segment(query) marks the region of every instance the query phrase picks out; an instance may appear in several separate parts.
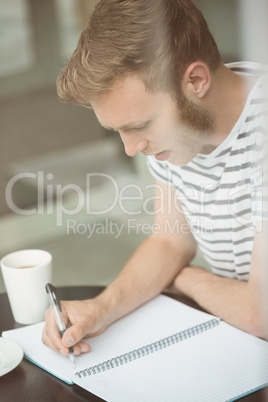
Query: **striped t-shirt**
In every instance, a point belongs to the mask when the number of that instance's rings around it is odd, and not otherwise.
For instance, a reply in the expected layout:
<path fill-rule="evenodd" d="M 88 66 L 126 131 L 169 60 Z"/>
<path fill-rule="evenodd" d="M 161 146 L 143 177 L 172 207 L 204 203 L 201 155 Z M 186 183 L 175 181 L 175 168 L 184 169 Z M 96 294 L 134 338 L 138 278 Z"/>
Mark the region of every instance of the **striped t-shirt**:
<path fill-rule="evenodd" d="M 243 111 L 228 137 L 209 155 L 199 154 L 190 162 L 182 167 L 178 167 L 166 161 L 158 161 L 152 156 L 147 157 L 148 166 L 150 171 L 156 179 L 175 186 L 176 192 L 191 231 L 212 271 L 218 275 L 245 280 L 249 279 L 251 257 L 256 230 L 256 220 L 267 220 L 267 211 L 264 207 L 266 198 L 265 189 L 266 176 L 264 166 L 267 154 L 264 146 L 268 137 L 267 115 L 268 99 L 266 86 L 268 75 L 264 71 L 265 67 L 254 63 L 232 63 L 227 66 L 238 73 L 260 76 L 250 93 Z"/>

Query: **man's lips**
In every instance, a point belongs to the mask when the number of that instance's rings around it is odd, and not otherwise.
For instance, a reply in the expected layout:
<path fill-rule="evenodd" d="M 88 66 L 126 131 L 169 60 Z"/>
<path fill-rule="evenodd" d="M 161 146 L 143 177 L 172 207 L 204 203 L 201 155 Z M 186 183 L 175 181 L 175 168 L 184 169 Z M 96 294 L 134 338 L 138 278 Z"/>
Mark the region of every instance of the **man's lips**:
<path fill-rule="evenodd" d="M 163 151 L 154 155 L 155 158 L 160 161 L 164 161 L 168 159 L 170 154 L 170 151 Z"/>

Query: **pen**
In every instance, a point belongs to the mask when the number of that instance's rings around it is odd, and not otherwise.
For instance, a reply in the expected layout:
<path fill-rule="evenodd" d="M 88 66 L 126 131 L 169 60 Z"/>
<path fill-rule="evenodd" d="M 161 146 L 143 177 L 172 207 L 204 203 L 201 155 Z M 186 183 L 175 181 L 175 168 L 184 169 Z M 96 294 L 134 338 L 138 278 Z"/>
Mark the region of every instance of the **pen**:
<path fill-rule="evenodd" d="M 53 285 L 47 283 L 45 287 L 48 295 L 50 304 L 52 308 L 55 320 L 57 324 L 61 338 L 66 330 L 66 327 L 62 318 L 62 312 L 60 300 L 56 289 Z M 73 349 L 71 346 L 69 349 L 69 353 L 68 355 L 74 366 L 75 362 L 75 358 L 74 354 Z"/>

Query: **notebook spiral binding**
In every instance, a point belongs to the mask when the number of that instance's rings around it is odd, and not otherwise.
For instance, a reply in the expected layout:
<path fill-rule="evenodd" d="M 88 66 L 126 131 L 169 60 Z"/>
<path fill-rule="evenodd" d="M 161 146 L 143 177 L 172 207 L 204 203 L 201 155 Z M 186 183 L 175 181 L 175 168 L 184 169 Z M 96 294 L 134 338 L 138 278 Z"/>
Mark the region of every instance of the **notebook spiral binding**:
<path fill-rule="evenodd" d="M 79 378 L 80 378 L 96 374 L 105 371 L 132 361 L 138 359 L 147 355 L 153 353 L 189 338 L 198 334 L 206 331 L 218 325 L 220 320 L 215 318 L 208 321 L 174 334 L 150 344 L 144 346 L 108 360 L 94 366 L 85 369 L 75 373 Z"/>

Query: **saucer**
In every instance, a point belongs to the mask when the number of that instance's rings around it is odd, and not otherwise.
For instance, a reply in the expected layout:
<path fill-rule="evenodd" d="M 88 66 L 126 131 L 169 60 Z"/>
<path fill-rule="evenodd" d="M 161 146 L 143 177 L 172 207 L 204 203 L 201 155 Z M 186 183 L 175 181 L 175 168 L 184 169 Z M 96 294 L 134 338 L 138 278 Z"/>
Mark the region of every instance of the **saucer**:
<path fill-rule="evenodd" d="M 0 376 L 2 376 L 7 373 L 14 369 L 20 363 L 22 359 L 24 354 L 22 348 L 16 343 L 12 341 L 0 337 Z"/>

